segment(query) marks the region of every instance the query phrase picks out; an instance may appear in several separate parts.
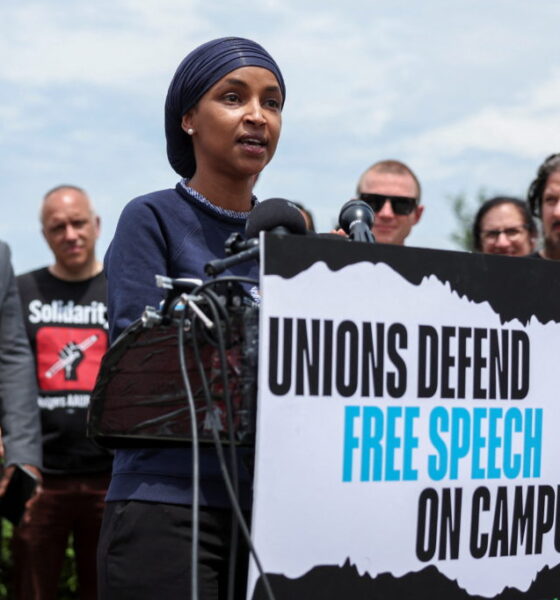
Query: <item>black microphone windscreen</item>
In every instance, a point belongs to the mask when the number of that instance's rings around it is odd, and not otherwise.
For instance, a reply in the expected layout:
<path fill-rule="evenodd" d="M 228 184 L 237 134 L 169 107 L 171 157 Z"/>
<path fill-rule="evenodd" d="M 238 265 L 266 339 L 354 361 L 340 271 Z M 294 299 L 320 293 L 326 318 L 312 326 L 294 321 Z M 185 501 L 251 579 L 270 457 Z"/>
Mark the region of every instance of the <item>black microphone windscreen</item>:
<path fill-rule="evenodd" d="M 299 209 L 292 203 L 286 199 L 278 198 L 273 198 L 263 201 L 257 204 L 250 213 L 247 219 L 245 231 L 246 238 L 252 238 L 257 237 L 260 231 L 270 231 L 278 227 L 282 227 L 294 234 L 306 234 L 307 231 L 305 219 Z"/>
<path fill-rule="evenodd" d="M 358 220 L 371 228 L 374 220 L 374 213 L 372 208 L 364 201 L 356 199 L 351 199 L 342 206 L 339 216 L 339 224 L 346 233 L 350 233 L 349 229 L 351 224 Z"/>

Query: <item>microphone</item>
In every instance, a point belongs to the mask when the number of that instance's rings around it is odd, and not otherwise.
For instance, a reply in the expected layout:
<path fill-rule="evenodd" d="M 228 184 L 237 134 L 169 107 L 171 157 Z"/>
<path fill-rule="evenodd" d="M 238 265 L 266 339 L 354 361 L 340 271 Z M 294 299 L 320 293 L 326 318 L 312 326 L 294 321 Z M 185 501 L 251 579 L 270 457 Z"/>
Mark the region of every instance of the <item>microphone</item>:
<path fill-rule="evenodd" d="M 278 233 L 307 234 L 307 229 L 305 220 L 299 209 L 291 202 L 285 199 L 279 198 L 271 198 L 256 205 L 249 215 L 246 224 L 245 234 L 247 238 L 256 238 L 261 231 Z"/>
<path fill-rule="evenodd" d="M 290 201 L 280 198 L 271 198 L 256 205 L 250 213 L 247 219 L 245 233 L 249 247 L 232 256 L 221 259 L 212 260 L 205 265 L 205 272 L 209 275 L 215 276 L 232 266 L 248 260 L 257 258 L 259 254 L 259 249 L 257 240 L 260 230 L 278 234 L 307 234 L 307 229 L 305 220 L 299 209 Z"/>
<path fill-rule="evenodd" d="M 371 232 L 371 228 L 374 220 L 374 214 L 373 210 L 366 202 L 356 199 L 351 199 L 342 206 L 339 216 L 339 222 L 341 227 L 349 236 L 351 240 L 365 242 L 374 243 L 375 239 Z"/>

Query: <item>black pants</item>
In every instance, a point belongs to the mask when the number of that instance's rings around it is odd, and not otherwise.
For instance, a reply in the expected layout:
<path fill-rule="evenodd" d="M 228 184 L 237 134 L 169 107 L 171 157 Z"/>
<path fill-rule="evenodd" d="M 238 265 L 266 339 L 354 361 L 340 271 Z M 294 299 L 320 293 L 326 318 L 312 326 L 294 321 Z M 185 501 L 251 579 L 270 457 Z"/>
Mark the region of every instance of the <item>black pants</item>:
<path fill-rule="evenodd" d="M 191 598 L 191 550 L 192 516 L 191 507 L 175 505 L 135 501 L 109 502 L 105 510 L 98 548 L 98 588 L 99 600 L 187 600 Z M 231 511 L 204 507 L 200 507 L 199 550 L 199 600 L 226 600 L 230 545 Z M 236 571 L 235 599 L 245 599 L 248 556 L 245 542 L 240 538 Z"/>

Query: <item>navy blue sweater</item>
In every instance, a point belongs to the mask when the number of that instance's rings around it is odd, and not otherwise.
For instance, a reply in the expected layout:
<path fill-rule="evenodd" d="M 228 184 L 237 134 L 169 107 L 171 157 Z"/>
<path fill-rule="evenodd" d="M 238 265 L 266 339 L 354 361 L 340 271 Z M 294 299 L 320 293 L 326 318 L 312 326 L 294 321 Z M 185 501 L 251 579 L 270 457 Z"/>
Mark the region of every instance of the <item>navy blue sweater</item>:
<path fill-rule="evenodd" d="M 232 232 L 243 233 L 247 214 L 223 210 L 194 197 L 182 181 L 175 188 L 152 193 L 132 200 L 123 210 L 113 239 L 105 257 L 105 271 L 108 281 L 108 311 L 111 339 L 115 339 L 129 324 L 140 316 L 147 304 L 157 307 L 164 296 L 164 292 L 155 286 L 155 274 L 173 277 L 193 277 L 205 280 L 204 265 L 212 259 L 224 257 L 224 243 Z M 191 463 L 191 449 L 117 449 L 113 466 L 113 475 L 106 501 L 138 500 L 190 505 L 192 498 Z M 201 448 L 200 459 L 201 481 L 201 504 L 217 507 L 230 506 L 214 448 Z M 235 267 L 226 273 L 256 278 L 259 274 L 257 264 L 253 261 Z M 240 486 L 242 505 L 248 507 L 250 500 L 250 478 L 248 472 L 242 472 Z M 241 472 L 244 462 L 239 460 Z"/>

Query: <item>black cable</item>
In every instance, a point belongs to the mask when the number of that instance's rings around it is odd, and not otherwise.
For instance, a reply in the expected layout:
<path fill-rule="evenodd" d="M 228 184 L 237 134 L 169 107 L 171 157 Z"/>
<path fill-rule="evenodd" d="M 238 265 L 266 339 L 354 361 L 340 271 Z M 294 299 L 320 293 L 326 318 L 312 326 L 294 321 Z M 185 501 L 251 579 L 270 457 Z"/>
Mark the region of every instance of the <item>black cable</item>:
<path fill-rule="evenodd" d="M 231 476 L 234 488 L 236 498 L 239 499 L 239 476 L 237 458 L 237 453 L 234 434 L 233 409 L 230 393 L 228 373 L 229 367 L 226 351 L 225 341 L 221 327 L 217 327 L 217 348 L 219 355 L 222 379 L 223 398 L 226 409 L 227 430 L 230 454 Z M 230 540 L 230 551 L 228 581 L 228 598 L 233 598 L 235 583 L 235 565 L 238 547 L 238 524 L 235 512 L 232 512 Z M 209 307 L 213 314 L 214 319 L 218 319 L 218 308 L 222 306 L 217 297 L 213 298 L 214 294 L 210 289 L 205 289 L 204 293 L 209 301 L 212 297 L 212 302 L 209 302 Z"/>
<path fill-rule="evenodd" d="M 208 287 L 215 285 L 229 282 L 250 283 L 259 286 L 259 281 L 255 279 L 243 276 L 236 276 L 232 275 L 208 280 L 193 290 L 193 294 L 197 294 Z"/>
<path fill-rule="evenodd" d="M 217 348 L 219 355 L 222 379 L 223 392 L 224 396 L 224 403 L 226 407 L 226 414 L 228 433 L 228 441 L 232 450 L 231 465 L 232 465 L 231 472 L 237 496 L 238 496 L 238 481 L 237 454 L 235 450 L 234 426 L 233 421 L 233 410 L 231 402 L 229 386 L 228 369 L 229 365 L 226 353 L 226 343 L 224 339 L 223 332 L 219 326 L 217 329 Z M 216 305 L 220 305 L 218 300 L 215 304 L 209 301 L 209 307 L 212 312 L 213 319 L 218 319 Z M 209 290 L 206 290 L 205 293 L 206 295 Z"/>
<path fill-rule="evenodd" d="M 179 361 L 182 378 L 186 393 L 191 422 L 192 472 L 193 487 L 192 508 L 191 512 L 192 516 L 191 564 L 191 596 L 192 600 L 198 600 L 198 550 L 199 528 L 199 481 L 200 477 L 199 468 L 199 454 L 198 433 L 196 411 L 186 365 L 184 342 L 184 330 L 187 306 L 185 305 L 182 309 L 180 317 L 178 321 L 178 339 Z"/>
<path fill-rule="evenodd" d="M 222 386 L 228 426 L 228 433 L 230 444 L 230 461 L 231 471 L 230 476 L 233 480 L 235 497 L 239 498 L 238 470 L 235 443 L 233 436 L 233 426 L 231 416 L 232 411 L 227 378 L 227 370 L 228 364 L 224 365 L 222 359 L 222 353 L 220 353 L 220 371 L 222 375 Z M 235 568 L 238 546 L 238 525 L 236 515 L 232 511 L 230 538 L 230 547 L 228 569 L 228 587 L 227 598 L 233 600 L 235 585 Z M 207 376 L 201 358 L 198 342 L 198 320 L 193 319 L 193 334 L 192 339 L 195 362 L 199 368 L 199 372 L 206 400 L 208 414 L 213 415 L 213 409 L 212 398 Z M 222 305 L 216 297 L 211 299 L 209 305 L 215 325 L 219 332 L 214 345 L 223 347 L 223 338 L 221 334 L 221 327 L 218 321 L 217 307 Z M 212 415 L 210 420 L 213 429 L 217 425 Z M 209 290 L 205 290 L 204 295 L 208 294 Z"/>
<path fill-rule="evenodd" d="M 230 324 L 229 315 L 224 305 L 219 300 L 217 294 L 212 290 L 210 288 L 217 285 L 222 285 L 225 283 L 250 283 L 256 286 L 260 283 L 258 281 L 252 278 L 241 276 L 234 276 L 232 275 L 206 281 L 193 290 L 193 295 L 203 293 L 207 295 L 212 295 L 215 301 L 221 312 L 226 325 L 227 337 L 229 340 Z M 241 292 L 243 292 L 254 303 L 254 299 L 240 286 L 239 287 Z M 206 339 L 214 346 L 217 345 L 210 339 Z"/>
<path fill-rule="evenodd" d="M 214 307 L 218 309 L 221 315 L 219 316 L 214 315 L 214 322 L 217 330 L 224 326 L 224 334 L 226 338 L 226 343 L 229 347 L 229 341 L 231 338 L 231 321 L 230 316 L 226 308 L 219 299 L 218 295 L 209 288 L 205 288 L 199 296 L 206 299 L 207 302 L 212 302 Z M 207 342 L 213 346 L 216 347 L 218 343 L 214 336 L 212 335 L 211 331 L 204 328 L 203 330 L 203 334 Z"/>
<path fill-rule="evenodd" d="M 269 600 L 275 600 L 274 594 L 255 547 L 251 539 L 250 532 L 241 510 L 228 470 L 223 451 L 221 440 L 213 419 L 209 419 L 212 425 L 211 431 L 222 474 L 231 503 L 239 525 L 259 573 L 262 579 L 266 594 Z M 195 353 L 195 360 L 198 365 L 207 402 L 208 410 L 211 411 L 212 407 L 210 391 L 207 384 L 206 374 L 200 358 L 200 353 L 197 346 L 193 344 L 193 349 Z M 259 283 L 254 280 L 248 278 L 236 277 L 226 277 L 208 282 L 197 288 L 196 293 L 199 294 L 201 290 L 209 285 L 226 280 L 242 281 L 252 283 Z"/>

